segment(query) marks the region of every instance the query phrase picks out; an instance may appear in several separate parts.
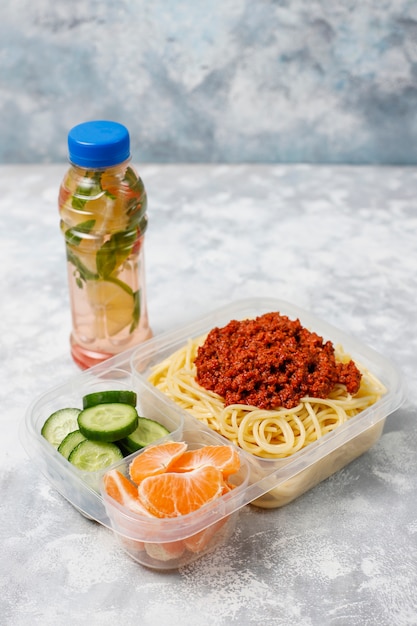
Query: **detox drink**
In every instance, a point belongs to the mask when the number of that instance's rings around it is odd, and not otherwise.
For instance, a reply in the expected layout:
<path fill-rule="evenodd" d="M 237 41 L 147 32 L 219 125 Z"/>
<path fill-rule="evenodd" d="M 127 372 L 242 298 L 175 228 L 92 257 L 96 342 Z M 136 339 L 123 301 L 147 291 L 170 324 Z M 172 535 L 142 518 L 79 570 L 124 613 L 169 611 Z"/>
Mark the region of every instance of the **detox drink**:
<path fill-rule="evenodd" d="M 69 132 L 68 141 L 71 165 L 62 182 L 59 194 L 60 227 L 65 239 L 72 321 L 71 352 L 76 363 L 84 369 L 102 361 L 149 338 L 151 334 L 147 315 L 144 258 L 144 236 L 147 226 L 147 197 L 143 183 L 130 161 L 129 135 L 124 126 L 111 122 L 90 122 L 76 127 Z"/>

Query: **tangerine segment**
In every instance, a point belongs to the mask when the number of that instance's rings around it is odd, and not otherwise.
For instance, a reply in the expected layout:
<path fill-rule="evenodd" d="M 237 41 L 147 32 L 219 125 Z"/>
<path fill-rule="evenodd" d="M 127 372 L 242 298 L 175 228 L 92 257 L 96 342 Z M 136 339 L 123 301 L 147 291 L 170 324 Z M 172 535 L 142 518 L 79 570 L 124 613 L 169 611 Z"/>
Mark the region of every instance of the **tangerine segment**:
<path fill-rule="evenodd" d="M 199 553 L 206 549 L 223 526 L 227 522 L 229 518 L 225 517 L 217 522 L 193 535 L 189 537 L 184 540 L 185 547 L 189 550 L 195 553 Z"/>
<path fill-rule="evenodd" d="M 148 477 L 162 474 L 170 470 L 172 463 L 186 451 L 188 445 L 184 442 L 173 442 L 169 441 L 158 445 L 148 447 L 131 462 L 129 470 L 130 477 L 136 484 L 140 484 L 142 480 Z"/>
<path fill-rule="evenodd" d="M 211 465 L 219 469 L 225 478 L 238 471 L 240 467 L 240 458 L 237 449 L 231 446 L 215 445 L 210 445 L 194 450 L 190 450 L 181 455 L 170 468 L 171 471 L 182 472 L 186 472 L 207 465 Z"/>
<path fill-rule="evenodd" d="M 150 557 L 156 560 L 163 561 L 168 561 L 172 559 L 177 559 L 182 556 L 185 550 L 185 546 L 183 541 L 174 541 L 176 542 L 164 543 L 145 543 L 144 546 L 145 550 Z"/>
<path fill-rule="evenodd" d="M 222 472 L 213 466 L 207 465 L 190 471 L 182 473 L 170 472 L 144 478 L 138 488 L 139 498 L 144 506 L 154 515 L 160 518 L 171 518 L 187 514 L 195 511 L 207 503 L 222 495 L 224 482 Z"/>
<path fill-rule="evenodd" d="M 133 512 L 141 514 L 151 518 L 152 516 L 149 512 L 141 503 L 138 496 L 137 487 L 130 482 L 122 473 L 117 470 L 111 470 L 104 475 L 104 485 L 107 494 L 119 503 L 126 507 Z"/>
<path fill-rule="evenodd" d="M 227 493 L 228 493 L 234 489 L 237 486 L 229 482 L 225 481 L 223 487 L 223 491 L 222 495 L 224 495 Z"/>

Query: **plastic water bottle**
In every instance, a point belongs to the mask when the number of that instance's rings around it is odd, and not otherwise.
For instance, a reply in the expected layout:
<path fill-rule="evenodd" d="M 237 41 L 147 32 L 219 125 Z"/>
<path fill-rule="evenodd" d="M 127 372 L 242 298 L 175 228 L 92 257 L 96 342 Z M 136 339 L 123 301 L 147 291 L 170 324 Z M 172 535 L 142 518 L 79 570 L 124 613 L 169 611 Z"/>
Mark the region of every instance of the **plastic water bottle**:
<path fill-rule="evenodd" d="M 83 369 L 101 362 L 151 337 L 147 311 L 144 258 L 144 237 L 147 226 L 147 195 L 142 181 L 131 164 L 129 131 L 123 125 L 110 121 L 91 121 L 76 126 L 68 133 L 68 146 L 70 166 L 61 184 L 59 198 L 60 226 L 65 239 L 72 320 L 72 330 L 70 339 L 72 358 Z"/>

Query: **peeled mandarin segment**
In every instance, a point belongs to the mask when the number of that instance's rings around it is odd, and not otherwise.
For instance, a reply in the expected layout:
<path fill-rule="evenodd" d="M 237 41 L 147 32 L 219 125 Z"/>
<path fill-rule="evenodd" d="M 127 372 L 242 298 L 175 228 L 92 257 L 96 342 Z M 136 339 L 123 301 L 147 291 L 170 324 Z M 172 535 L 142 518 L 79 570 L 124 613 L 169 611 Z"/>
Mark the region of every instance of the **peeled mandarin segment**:
<path fill-rule="evenodd" d="M 238 471 L 240 467 L 240 459 L 238 451 L 233 446 L 206 446 L 198 449 L 185 452 L 171 467 L 171 471 L 184 472 L 192 470 L 205 465 L 211 465 L 222 471 L 224 478 Z"/>
<path fill-rule="evenodd" d="M 104 475 L 104 485 L 107 494 L 115 500 L 133 512 L 141 514 L 151 518 L 151 515 L 147 509 L 140 503 L 136 486 L 131 483 L 122 473 L 117 470 L 111 470 Z"/>
<path fill-rule="evenodd" d="M 89 303 L 94 312 L 95 320 L 95 336 L 98 338 L 112 337 L 132 323 L 135 303 L 133 294 L 128 292 L 118 284 L 110 281 L 102 280 L 86 281 L 86 290 Z"/>
<path fill-rule="evenodd" d="M 237 486 L 232 484 L 226 481 L 225 481 L 223 485 L 223 495 L 230 492 L 231 491 Z"/>
<path fill-rule="evenodd" d="M 185 547 L 192 552 L 198 553 L 206 549 L 223 526 L 228 520 L 228 517 L 222 519 L 201 531 L 189 537 L 184 540 Z"/>
<path fill-rule="evenodd" d="M 188 472 L 181 473 L 169 472 L 144 478 L 138 488 L 139 499 L 145 507 L 154 515 L 160 518 L 170 518 L 188 514 L 197 510 L 204 505 L 222 495 L 224 480 L 221 471 L 214 467 L 208 465 Z"/>
<path fill-rule="evenodd" d="M 167 561 L 181 557 L 185 550 L 185 544 L 181 541 L 175 541 L 177 542 L 161 543 L 145 543 L 144 546 L 147 553 L 150 557 L 156 560 L 163 561 Z"/>
<path fill-rule="evenodd" d="M 106 493 L 123 505 L 125 499 L 131 497 L 137 497 L 137 490 L 133 484 L 120 472 L 117 470 L 112 470 L 104 475 L 104 482 Z"/>
<path fill-rule="evenodd" d="M 150 476 L 154 476 L 168 471 L 173 462 L 185 452 L 188 445 L 184 442 L 166 442 L 158 445 L 148 447 L 131 462 L 129 470 L 130 477 L 136 484 L 140 484 L 143 479 Z"/>

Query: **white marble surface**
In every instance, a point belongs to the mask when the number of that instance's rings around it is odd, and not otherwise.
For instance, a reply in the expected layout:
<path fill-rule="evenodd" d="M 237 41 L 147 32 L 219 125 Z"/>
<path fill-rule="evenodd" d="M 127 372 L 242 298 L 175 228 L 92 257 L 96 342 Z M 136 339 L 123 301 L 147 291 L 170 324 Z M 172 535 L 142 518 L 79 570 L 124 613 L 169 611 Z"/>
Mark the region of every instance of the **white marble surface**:
<path fill-rule="evenodd" d="M 282 510 L 268 511 L 244 508 L 237 534 L 226 547 L 175 573 L 163 574 L 140 568 L 121 551 L 108 530 L 80 516 L 31 465 L 19 441 L 18 428 L 31 399 L 78 372 L 68 353 L 69 317 L 63 247 L 55 198 L 65 166 L 0 166 L 0 273 L 1 281 L 0 350 L 2 367 L 0 461 L 1 499 L 0 620 L 5 626 L 95 624 L 210 626 L 262 624 L 281 626 L 400 626 L 417 624 L 417 439 L 415 422 L 417 286 L 417 168 L 295 166 L 145 166 L 139 168 L 148 189 L 150 223 L 146 244 L 149 313 L 155 334 L 170 329 L 232 300 L 247 296 L 270 295 L 299 304 L 371 345 L 401 366 L 410 394 L 404 406 L 388 419 L 382 439 L 368 453 Z"/>

